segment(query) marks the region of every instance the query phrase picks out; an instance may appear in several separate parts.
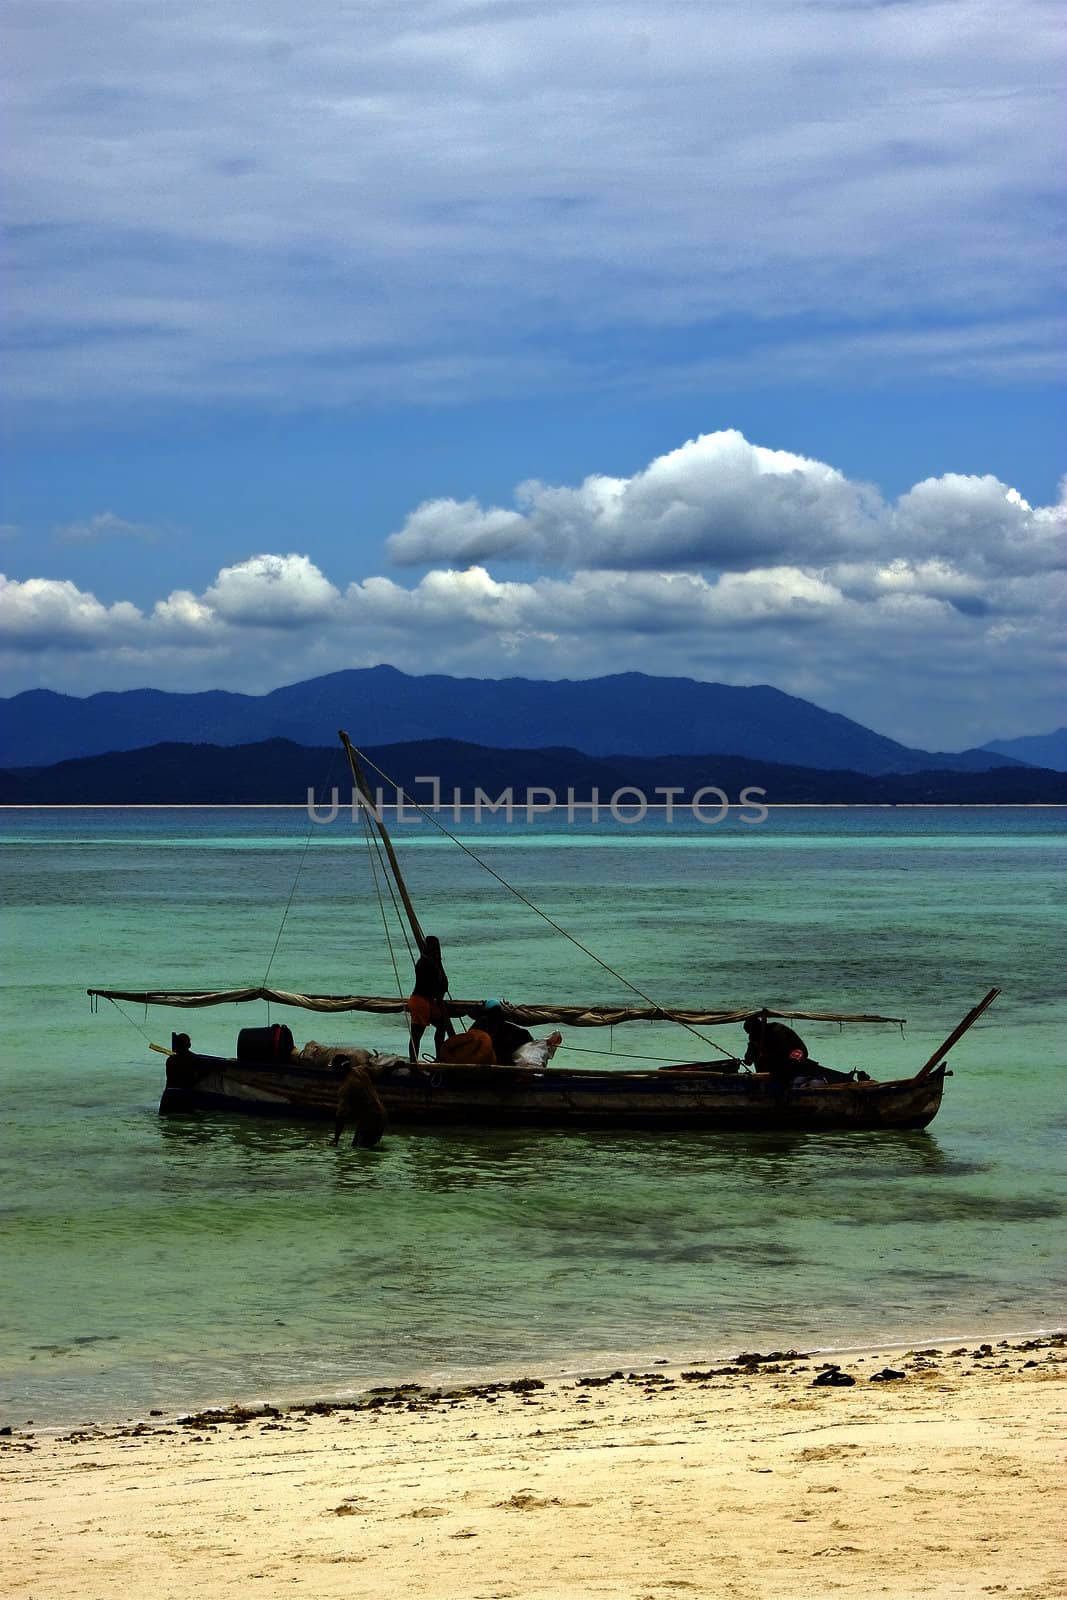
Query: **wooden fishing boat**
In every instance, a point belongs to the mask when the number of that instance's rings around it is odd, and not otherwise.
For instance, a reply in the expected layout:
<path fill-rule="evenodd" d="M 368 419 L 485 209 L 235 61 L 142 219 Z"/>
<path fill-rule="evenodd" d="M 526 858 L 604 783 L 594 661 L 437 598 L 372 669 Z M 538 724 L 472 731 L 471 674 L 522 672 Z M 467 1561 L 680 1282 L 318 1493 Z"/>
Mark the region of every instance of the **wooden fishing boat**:
<path fill-rule="evenodd" d="M 817 1087 L 780 1087 L 767 1075 L 721 1072 L 714 1063 L 692 1063 L 652 1072 L 429 1065 L 402 1064 L 375 1077 L 375 1086 L 392 1125 L 587 1128 L 654 1130 L 825 1129 L 913 1129 L 926 1127 L 940 1108 L 945 1075 L 944 1064 L 924 1075 L 896 1081 L 832 1083 Z M 170 1056 L 160 1112 L 227 1111 L 324 1121 L 335 1118 L 338 1078 L 330 1069 L 292 1064 L 257 1063 L 190 1053 Z"/>
<path fill-rule="evenodd" d="M 920 1129 L 930 1124 L 942 1102 L 948 1052 L 999 994 L 992 988 L 912 1076 L 886 1081 L 829 1072 L 813 1063 L 807 1076 L 788 1083 L 767 1073 L 745 1072 L 735 1056 L 699 1032 L 702 1027 L 741 1023 L 754 1014 L 766 1021 L 904 1024 L 901 1018 L 841 1012 L 780 1010 L 768 1007 L 662 1008 L 633 984 L 628 985 L 645 1004 L 627 1006 L 502 1004 L 503 1019 L 520 1027 L 613 1028 L 622 1023 L 675 1023 L 714 1048 L 722 1059 L 671 1062 L 654 1070 L 585 1070 L 553 1065 L 469 1065 L 410 1061 L 394 1055 L 360 1051 L 361 1063 L 392 1125 L 635 1129 L 639 1130 Z M 223 1111 L 324 1121 L 335 1118 L 338 1101 L 338 1059 L 354 1049 L 346 1045 L 294 1047 L 288 1028 L 273 1030 L 273 1046 L 258 1059 L 245 1048 L 232 1057 L 196 1053 L 185 1035 L 174 1035 L 168 1055 L 161 1113 Z M 188 1009 L 255 1002 L 322 1013 L 404 1014 L 404 997 L 318 995 L 258 986 L 235 990 L 175 991 L 89 989 L 90 997 Z M 376 810 L 355 749 L 341 733 L 352 772 L 419 952 L 425 939 L 383 821 Z M 452 1019 L 476 1014 L 483 1001 L 448 1000 L 444 1009 Z"/>

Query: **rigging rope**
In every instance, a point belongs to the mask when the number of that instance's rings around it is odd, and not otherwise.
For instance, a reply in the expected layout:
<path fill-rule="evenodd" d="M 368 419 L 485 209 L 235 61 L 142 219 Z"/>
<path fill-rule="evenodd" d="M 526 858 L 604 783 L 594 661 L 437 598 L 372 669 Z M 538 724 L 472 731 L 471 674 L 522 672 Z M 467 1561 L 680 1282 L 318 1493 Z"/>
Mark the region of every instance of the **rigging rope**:
<path fill-rule="evenodd" d="M 123 1017 L 141 1036 L 145 1041 L 151 1043 L 149 1034 L 137 1024 L 133 1018 L 127 1013 L 123 1009 L 113 998 L 108 997 L 110 1002 Z"/>
<path fill-rule="evenodd" d="M 567 1041 L 561 1048 L 569 1052 L 587 1053 L 601 1055 L 608 1055 L 617 1059 L 625 1059 L 654 1061 L 672 1064 L 677 1064 L 674 1056 L 652 1056 L 642 1053 L 626 1052 L 615 1050 L 613 1043 L 609 1050 L 598 1050 L 594 1048 L 577 1046 Z"/>
<path fill-rule="evenodd" d="M 478 865 L 525 905 L 611 975 L 655 1009 L 661 1010 L 670 1017 L 669 1008 L 662 1007 L 645 992 L 606 962 L 541 909 L 451 832 L 420 804 L 405 794 L 404 790 L 361 751 L 357 751 L 360 759 L 397 792 L 401 804 L 410 804 L 447 838 L 465 852 Z M 679 1022 L 680 1026 L 730 1060 L 737 1060 L 736 1054 L 701 1033 L 689 1023 Z"/>
<path fill-rule="evenodd" d="M 384 902 L 379 881 L 380 849 L 372 836 L 372 830 L 364 809 L 360 807 L 360 824 L 367 844 L 372 880 L 375 890 L 390 958 L 394 973 L 398 995 L 403 995 L 403 988 L 392 941 Z M 396 911 L 396 901 L 389 879 L 382 865 L 382 869 Z M 406 930 L 400 920 L 401 930 L 407 942 Z M 410 944 L 407 951 L 410 957 Z"/>
<path fill-rule="evenodd" d="M 282 917 L 266 969 L 261 987 L 266 988 L 270 972 L 281 941 L 287 919 L 294 899 L 300 876 L 309 850 L 314 822 L 309 808 L 307 833 L 305 837 L 304 846 L 298 861 L 289 895 L 282 913 Z M 330 763 L 324 787 L 329 788 L 337 758 L 338 753 L 335 749 L 331 755 Z"/>
<path fill-rule="evenodd" d="M 376 856 L 379 869 L 388 889 L 393 910 L 399 926 L 409 960 L 414 968 L 420 953 L 413 946 L 408 929 L 408 924 L 396 894 L 392 877 L 383 853 L 382 844 L 373 828 L 368 830 Z M 405 987 L 401 985 L 399 991 L 402 995 Z"/>

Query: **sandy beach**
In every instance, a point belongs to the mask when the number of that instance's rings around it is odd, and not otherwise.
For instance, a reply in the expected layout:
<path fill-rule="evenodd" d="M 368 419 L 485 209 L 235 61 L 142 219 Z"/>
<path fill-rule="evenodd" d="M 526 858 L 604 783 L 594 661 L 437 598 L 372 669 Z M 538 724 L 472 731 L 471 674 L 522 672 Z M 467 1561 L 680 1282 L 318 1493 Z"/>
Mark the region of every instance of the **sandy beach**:
<path fill-rule="evenodd" d="M 1 1594 L 22 1600 L 259 1595 L 454 1597 L 458 1600 L 545 1600 L 582 1595 L 658 1600 L 687 1595 L 753 1600 L 880 1595 L 944 1600 L 1000 1594 L 1037 1600 L 1067 1593 L 1061 1450 L 1067 1339 L 1058 1337 L 908 1351 L 886 1350 L 836 1357 L 846 1381 L 827 1382 L 824 1358 L 770 1352 L 682 1370 L 664 1367 L 547 1381 L 534 1377 L 446 1392 L 401 1386 L 346 1402 L 208 1412 L 54 1435 L 17 1426 L 0 1438 L 3 1492 Z"/>

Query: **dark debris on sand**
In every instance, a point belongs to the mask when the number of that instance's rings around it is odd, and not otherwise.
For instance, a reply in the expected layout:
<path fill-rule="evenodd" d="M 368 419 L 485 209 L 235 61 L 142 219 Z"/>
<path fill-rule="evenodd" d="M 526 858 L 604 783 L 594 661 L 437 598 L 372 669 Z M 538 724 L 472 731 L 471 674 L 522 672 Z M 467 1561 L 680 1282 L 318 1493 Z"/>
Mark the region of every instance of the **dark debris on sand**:
<path fill-rule="evenodd" d="M 107 1437 L 138 1438 L 185 1430 L 190 1442 L 201 1442 L 221 1428 L 245 1428 L 255 1425 L 262 1431 L 288 1431 L 322 1417 L 399 1412 L 426 1412 L 438 1407 L 453 1408 L 480 1401 L 492 1403 L 512 1394 L 528 1405 L 537 1403 L 532 1397 L 547 1387 L 545 1381 L 535 1376 L 517 1379 L 430 1389 L 413 1382 L 375 1388 L 354 1399 L 298 1403 L 287 1406 L 234 1404 L 181 1415 L 168 1424 L 141 1420 L 124 1427 L 89 1425 L 62 1436 L 63 1442 L 82 1443 Z M 646 1395 L 668 1392 L 681 1381 L 699 1384 L 721 1379 L 771 1376 L 785 1372 L 794 1376 L 812 1369 L 797 1364 L 811 1359 L 809 1353 L 793 1350 L 740 1353 L 729 1365 L 684 1369 L 676 1376 L 660 1372 L 617 1371 L 576 1377 L 570 1387 L 586 1390 L 622 1383 L 642 1389 Z M 976 1365 L 970 1371 L 993 1371 L 1009 1365 L 1006 1355 L 1046 1353 L 1043 1362 L 1032 1359 L 1018 1365 L 1020 1371 L 1066 1362 L 1067 1332 L 973 1347 L 961 1346 L 948 1353 L 955 1358 L 969 1357 Z M 939 1371 L 935 1358 L 947 1359 L 939 1346 L 907 1351 L 901 1362 L 915 1376 Z M 839 1363 L 827 1362 L 817 1367 L 814 1382 L 819 1387 L 853 1386 Z M 27 1433 L 0 1426 L 0 1451 L 34 1448 Z M 887 1366 L 867 1381 L 888 1384 L 904 1379 L 910 1374 Z M 153 1407 L 150 1418 L 162 1418 L 162 1410 Z"/>

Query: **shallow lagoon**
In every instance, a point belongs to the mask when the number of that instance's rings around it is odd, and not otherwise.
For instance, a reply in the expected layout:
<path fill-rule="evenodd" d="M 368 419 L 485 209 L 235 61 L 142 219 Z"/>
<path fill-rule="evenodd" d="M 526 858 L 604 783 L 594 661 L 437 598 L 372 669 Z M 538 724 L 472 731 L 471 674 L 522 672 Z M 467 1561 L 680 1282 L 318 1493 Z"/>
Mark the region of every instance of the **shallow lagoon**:
<path fill-rule="evenodd" d="M 4 970 L 3 1276 L 0 1401 L 6 1420 L 77 1421 L 202 1400 L 357 1389 L 377 1381 L 731 1352 L 736 1349 L 998 1333 L 1062 1324 L 1064 1006 L 1059 1002 L 1064 829 L 1060 811 L 777 810 L 759 827 L 650 816 L 639 825 L 444 821 L 499 872 L 656 1001 L 872 1009 L 909 1018 L 907 1030 L 807 1028 L 816 1056 L 884 1076 L 910 1073 L 993 982 L 1006 992 L 956 1053 L 941 1115 L 926 1134 L 845 1135 L 394 1134 L 374 1153 L 329 1149 L 324 1129 L 233 1118 L 158 1119 L 161 1060 L 146 1049 L 180 1023 L 204 1050 L 228 1050 L 239 1027 L 267 1020 L 262 1006 L 179 1014 L 87 1006 L 86 986 L 222 987 L 263 981 L 323 991 L 396 992 L 364 846 L 344 822 L 310 830 L 302 811 L 7 811 L 1 821 L 11 951 Z M 426 927 L 442 936 L 454 994 L 620 1001 L 627 992 L 425 824 L 396 829 L 399 852 Z M 679 1030 L 636 1026 L 600 1042 L 624 1056 L 690 1057 L 693 1041 Z M 398 1046 L 399 1023 L 295 1015 L 294 1032 Z M 568 1060 L 595 1065 L 594 1043 L 588 1031 L 567 1038 Z M 724 1029 L 721 1043 L 739 1049 L 740 1030 Z"/>

